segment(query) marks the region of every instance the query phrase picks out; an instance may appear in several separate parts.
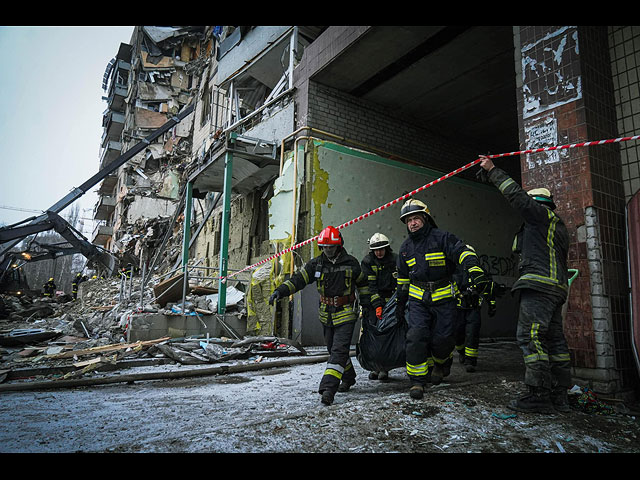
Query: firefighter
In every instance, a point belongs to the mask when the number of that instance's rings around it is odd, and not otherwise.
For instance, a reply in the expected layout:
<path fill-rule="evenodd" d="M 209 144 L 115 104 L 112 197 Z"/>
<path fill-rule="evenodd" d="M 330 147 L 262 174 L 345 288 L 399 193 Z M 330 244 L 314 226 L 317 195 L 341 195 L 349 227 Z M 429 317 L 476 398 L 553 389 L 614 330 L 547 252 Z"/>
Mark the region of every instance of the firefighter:
<path fill-rule="evenodd" d="M 545 188 L 537 188 L 527 192 L 486 156 L 481 156 L 480 173 L 502 193 L 512 207 L 524 220 L 513 241 L 513 251 L 519 255 L 519 277 L 512 287 L 512 293 L 519 294 L 519 313 L 517 331 L 517 341 L 523 353 L 525 366 L 524 382 L 530 393 L 513 401 L 507 406 L 515 411 L 546 413 L 569 411 L 567 392 L 571 385 L 570 355 L 563 329 L 562 308 L 568 296 L 568 252 L 569 238 L 567 229 L 563 221 L 554 211 L 556 207 L 551 192 Z"/>
<path fill-rule="evenodd" d="M 319 235 L 317 241 L 321 254 L 308 262 L 296 273 L 277 287 L 269 299 L 270 305 L 282 298 L 293 294 L 308 285 L 315 282 L 320 296 L 319 319 L 323 326 L 323 330 L 329 357 L 318 391 L 321 395 L 321 402 L 326 405 L 332 405 L 336 392 L 347 392 L 356 382 L 356 373 L 350 358 L 350 347 L 357 316 L 354 304 L 357 290 L 361 304 L 368 306 L 370 301 L 366 276 L 362 273 L 360 265 L 356 258 L 348 254 L 344 246 L 344 241 L 338 229 L 332 226 L 326 226 Z"/>
<path fill-rule="evenodd" d="M 401 246 L 398 257 L 397 299 L 396 314 L 399 320 L 404 319 L 406 307 L 408 325 L 406 349 L 406 369 L 411 382 L 409 394 L 414 399 L 422 399 L 429 374 L 431 383 L 438 384 L 449 375 L 455 347 L 455 329 L 457 325 L 456 296 L 458 289 L 453 276 L 458 264 L 468 273 L 470 282 L 482 295 L 489 291 L 491 282 L 479 266 L 476 254 L 454 235 L 438 228 L 426 204 L 418 200 L 410 199 L 401 207 L 400 219 L 407 225 L 408 237 Z"/>
<path fill-rule="evenodd" d="M 369 308 L 363 306 L 363 320 L 373 324 L 382 318 L 383 308 L 390 299 L 397 288 L 397 254 L 392 251 L 388 237 L 380 233 L 375 233 L 368 241 L 370 251 L 361 262 L 362 271 L 366 275 L 369 287 L 370 300 L 371 304 Z M 388 380 L 388 371 L 371 371 L 368 379 Z"/>
<path fill-rule="evenodd" d="M 56 285 L 53 278 L 51 278 L 43 285 L 44 295 L 45 297 L 49 297 L 50 298 L 54 296 L 56 288 Z"/>
<path fill-rule="evenodd" d="M 74 300 L 77 299 L 77 295 L 78 289 L 79 284 L 86 279 L 79 271 L 72 282 L 72 295 Z"/>
<path fill-rule="evenodd" d="M 456 350 L 458 353 L 460 363 L 466 366 L 466 371 L 471 373 L 476 371 L 477 364 L 479 353 L 479 346 L 481 323 L 481 309 L 485 298 L 477 292 L 469 282 L 468 276 L 463 269 L 458 268 L 454 276 L 459 289 L 459 293 L 457 297 L 458 324 L 456 336 Z M 495 292 L 493 290 L 487 300 L 489 317 L 494 317 L 496 310 Z M 467 248 L 475 252 L 475 248 L 467 244 Z M 495 285 L 491 283 L 491 288 Z"/>

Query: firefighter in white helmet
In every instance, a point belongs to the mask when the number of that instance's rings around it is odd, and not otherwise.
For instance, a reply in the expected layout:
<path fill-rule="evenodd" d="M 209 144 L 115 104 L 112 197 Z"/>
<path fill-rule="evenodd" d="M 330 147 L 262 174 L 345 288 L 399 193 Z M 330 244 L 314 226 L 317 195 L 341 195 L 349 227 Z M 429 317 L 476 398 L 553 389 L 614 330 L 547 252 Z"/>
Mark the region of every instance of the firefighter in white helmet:
<path fill-rule="evenodd" d="M 361 305 L 368 306 L 370 301 L 367 281 L 359 262 L 345 250 L 343 237 L 338 229 L 331 225 L 322 230 L 318 237 L 317 241 L 322 253 L 305 264 L 301 269 L 275 289 L 269 300 L 269 304 L 294 293 L 315 282 L 320 296 L 319 319 L 323 326 L 324 337 L 329 354 L 329 359 L 318 390 L 321 395 L 321 402 L 326 405 L 332 405 L 336 392 L 347 392 L 356 382 L 356 373 L 350 358 L 350 347 L 357 316 L 355 309 L 356 291 Z"/>
<path fill-rule="evenodd" d="M 363 306 L 363 320 L 373 324 L 382 318 L 383 308 L 397 289 L 397 255 L 391 249 L 389 238 L 381 233 L 375 233 L 368 241 L 370 251 L 361 261 L 362 270 L 367 278 L 371 302 L 370 308 Z M 384 381 L 388 380 L 388 371 L 371 371 L 368 379 Z"/>
<path fill-rule="evenodd" d="M 562 308 L 568 296 L 568 257 L 569 235 L 564 222 L 554 211 L 556 207 L 551 192 L 545 188 L 537 188 L 527 192 L 486 156 L 481 156 L 479 173 L 499 190 L 524 221 L 514 240 L 513 251 L 519 255 L 519 277 L 512 287 L 512 293 L 519 293 L 519 314 L 517 332 L 517 340 L 524 356 L 525 368 L 524 384 L 530 389 L 528 394 L 510 403 L 509 408 L 518 411 L 544 413 L 569 411 L 567 392 L 572 385 L 570 356 L 563 330 Z"/>
<path fill-rule="evenodd" d="M 411 383 L 410 396 L 415 399 L 422 399 L 428 380 L 437 385 L 449 374 L 455 347 L 455 329 L 457 325 L 456 296 L 458 290 L 453 275 L 458 265 L 468 273 L 470 281 L 481 294 L 489 291 L 492 283 L 479 266 L 477 256 L 458 237 L 437 227 L 426 204 L 416 199 L 410 199 L 402 206 L 400 218 L 407 225 L 408 237 L 400 248 L 398 256 L 398 285 L 396 314 L 399 320 L 405 318 L 405 308 L 407 309 L 406 366 Z"/>

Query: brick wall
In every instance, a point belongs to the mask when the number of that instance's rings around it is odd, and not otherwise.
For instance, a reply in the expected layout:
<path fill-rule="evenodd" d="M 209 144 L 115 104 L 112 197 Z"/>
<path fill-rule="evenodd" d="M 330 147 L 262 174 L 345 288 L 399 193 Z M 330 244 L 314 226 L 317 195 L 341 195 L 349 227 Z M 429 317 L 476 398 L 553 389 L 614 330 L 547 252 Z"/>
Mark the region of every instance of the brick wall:
<path fill-rule="evenodd" d="M 545 185 L 553 192 L 560 215 L 567 225 L 570 234 L 569 267 L 579 269 L 580 274 L 571 287 L 565 330 L 571 353 L 575 375 L 589 380 L 594 388 L 608 392 L 629 386 L 633 364 L 630 360 L 626 278 L 626 251 L 624 229 L 624 194 L 620 164 L 619 144 L 532 154 L 521 159 L 523 185 L 526 189 Z M 543 140 L 560 145 L 583 141 L 613 138 L 618 136 L 607 31 L 607 27 L 520 27 L 516 34 L 522 57 L 522 92 L 518 102 L 521 119 L 521 148 L 533 148 L 532 142 Z"/>
<path fill-rule="evenodd" d="M 387 153 L 388 158 L 413 161 L 444 172 L 448 172 L 476 158 L 479 148 L 474 148 L 442 138 L 416 126 L 410 119 L 396 117 L 393 111 L 331 88 L 309 81 L 308 88 L 306 126 L 323 130 L 380 150 Z"/>

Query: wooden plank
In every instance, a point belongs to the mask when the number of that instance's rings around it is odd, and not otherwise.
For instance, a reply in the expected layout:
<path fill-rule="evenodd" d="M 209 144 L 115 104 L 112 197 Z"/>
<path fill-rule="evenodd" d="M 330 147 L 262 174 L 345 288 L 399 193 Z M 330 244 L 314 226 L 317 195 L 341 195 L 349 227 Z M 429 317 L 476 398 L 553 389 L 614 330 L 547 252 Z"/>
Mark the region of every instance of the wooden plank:
<path fill-rule="evenodd" d="M 141 346 L 153 345 L 170 339 L 172 337 L 163 337 L 163 338 L 145 341 L 141 341 L 133 343 L 119 344 L 114 344 L 80 350 L 73 350 L 50 355 L 44 355 L 43 358 L 48 359 L 53 359 L 68 358 L 76 356 L 88 355 L 93 354 L 121 350 L 129 348 L 135 348 Z"/>

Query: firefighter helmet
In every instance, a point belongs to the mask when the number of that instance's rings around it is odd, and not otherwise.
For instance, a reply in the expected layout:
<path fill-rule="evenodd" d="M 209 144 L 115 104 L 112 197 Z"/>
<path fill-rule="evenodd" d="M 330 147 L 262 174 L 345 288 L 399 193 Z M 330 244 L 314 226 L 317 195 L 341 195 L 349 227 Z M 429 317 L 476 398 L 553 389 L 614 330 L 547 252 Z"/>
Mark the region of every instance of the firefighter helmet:
<path fill-rule="evenodd" d="M 375 250 L 387 247 L 391 244 L 390 243 L 388 237 L 383 234 L 379 233 L 375 233 L 368 241 L 370 250 Z"/>
<path fill-rule="evenodd" d="M 55 278 L 50 278 L 49 281 L 53 281 L 54 279 Z"/>
<path fill-rule="evenodd" d="M 423 213 L 428 216 L 431 214 L 426 204 L 418 200 L 414 199 L 410 199 L 405 202 L 401 209 L 400 218 L 406 224 L 406 217 L 413 214 L 418 213 Z"/>
<path fill-rule="evenodd" d="M 556 207 L 553 200 L 553 196 L 548 189 L 544 188 L 536 188 L 527 192 L 531 197 L 537 201 L 542 203 L 547 204 L 553 209 Z"/>
<path fill-rule="evenodd" d="M 336 245 L 341 246 L 344 244 L 344 241 L 341 234 L 338 229 L 332 226 L 326 226 L 320 233 L 318 237 L 317 242 L 319 247 L 330 246 Z"/>

